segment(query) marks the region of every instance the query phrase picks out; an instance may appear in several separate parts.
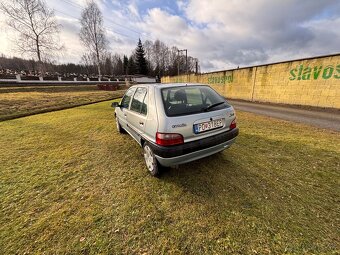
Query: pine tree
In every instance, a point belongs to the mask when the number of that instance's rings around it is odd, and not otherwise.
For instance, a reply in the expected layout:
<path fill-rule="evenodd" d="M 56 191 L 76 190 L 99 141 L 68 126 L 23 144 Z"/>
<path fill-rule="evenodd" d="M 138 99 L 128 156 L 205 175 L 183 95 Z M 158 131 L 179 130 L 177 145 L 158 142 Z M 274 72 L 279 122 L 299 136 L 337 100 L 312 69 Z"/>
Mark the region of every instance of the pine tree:
<path fill-rule="evenodd" d="M 107 56 L 109 57 L 106 57 L 104 65 L 104 70 L 106 75 L 112 75 L 112 67 L 113 67 L 112 63 L 111 56 Z"/>
<path fill-rule="evenodd" d="M 128 63 L 129 61 L 127 56 L 125 55 L 124 54 L 123 61 L 123 74 L 126 74 L 124 75 L 128 74 Z"/>
<path fill-rule="evenodd" d="M 127 74 L 132 75 L 136 73 L 136 67 L 134 59 L 132 55 L 131 55 L 129 59 L 128 58 Z"/>
<path fill-rule="evenodd" d="M 146 75 L 148 74 L 148 70 L 147 63 L 145 56 L 145 52 L 141 41 L 139 38 L 138 44 L 135 51 L 136 69 L 136 73 Z"/>

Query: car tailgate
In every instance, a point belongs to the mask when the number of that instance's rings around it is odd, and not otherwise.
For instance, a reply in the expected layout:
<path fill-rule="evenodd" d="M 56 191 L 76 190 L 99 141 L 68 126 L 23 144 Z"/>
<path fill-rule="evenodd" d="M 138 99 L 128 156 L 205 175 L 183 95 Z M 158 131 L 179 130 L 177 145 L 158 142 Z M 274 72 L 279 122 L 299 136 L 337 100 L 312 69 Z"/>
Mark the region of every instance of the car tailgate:
<path fill-rule="evenodd" d="M 182 116 L 170 117 L 165 118 L 164 124 L 160 126 L 160 131 L 168 133 L 178 133 L 184 136 L 184 142 L 189 142 L 204 138 L 218 134 L 222 132 L 226 132 L 230 130 L 230 125 L 236 117 L 233 107 L 229 107 L 224 109 L 212 111 L 205 112 L 197 114 L 186 115 Z"/>

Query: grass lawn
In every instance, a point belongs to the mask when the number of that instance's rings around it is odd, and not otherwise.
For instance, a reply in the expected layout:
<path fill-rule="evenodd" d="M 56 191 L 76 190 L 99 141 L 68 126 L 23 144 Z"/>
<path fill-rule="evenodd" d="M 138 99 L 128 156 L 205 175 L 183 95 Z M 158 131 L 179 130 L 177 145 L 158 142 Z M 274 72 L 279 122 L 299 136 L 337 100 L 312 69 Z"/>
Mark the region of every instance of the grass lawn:
<path fill-rule="evenodd" d="M 101 103 L 1 122 L 0 129 L 0 254 L 209 254 L 339 254 L 340 248 L 339 217 L 340 137 L 337 133 L 238 111 L 240 134 L 236 143 L 230 149 L 216 155 L 164 172 L 160 179 L 149 176 L 145 167 L 141 148 L 127 135 L 117 135 L 110 101 Z"/>
<path fill-rule="evenodd" d="M 78 85 L 76 86 L 44 86 L 12 87 L 0 87 L 0 121 L 40 113 L 63 109 L 90 103 L 113 99 L 122 96 L 124 92 L 123 90 L 119 91 L 108 91 L 98 90 L 96 86 L 84 85 Z"/>

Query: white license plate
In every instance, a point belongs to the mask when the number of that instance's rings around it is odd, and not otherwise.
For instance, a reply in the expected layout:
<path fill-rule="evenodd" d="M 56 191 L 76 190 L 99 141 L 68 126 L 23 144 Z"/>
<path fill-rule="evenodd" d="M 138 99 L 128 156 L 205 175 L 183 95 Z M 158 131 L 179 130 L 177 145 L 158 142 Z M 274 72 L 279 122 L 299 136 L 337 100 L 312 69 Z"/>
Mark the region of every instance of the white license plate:
<path fill-rule="evenodd" d="M 197 124 L 194 125 L 194 131 L 196 134 L 199 133 L 205 132 L 214 129 L 219 128 L 223 126 L 223 118 L 219 119 L 217 119 L 212 121 L 206 122 L 201 123 Z"/>

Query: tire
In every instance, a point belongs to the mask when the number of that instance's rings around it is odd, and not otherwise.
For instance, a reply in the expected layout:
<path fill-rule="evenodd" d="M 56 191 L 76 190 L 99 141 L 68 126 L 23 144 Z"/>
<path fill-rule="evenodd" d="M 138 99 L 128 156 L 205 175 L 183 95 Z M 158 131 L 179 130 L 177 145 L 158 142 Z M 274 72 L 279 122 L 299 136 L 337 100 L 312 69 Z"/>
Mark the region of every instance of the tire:
<path fill-rule="evenodd" d="M 116 127 L 118 132 L 120 133 L 124 133 L 124 129 L 122 128 L 120 124 L 117 115 L 116 118 Z"/>
<path fill-rule="evenodd" d="M 159 176 L 160 172 L 160 166 L 149 144 L 146 142 L 143 147 L 143 153 L 145 161 L 148 171 L 151 175 L 155 177 Z"/>

